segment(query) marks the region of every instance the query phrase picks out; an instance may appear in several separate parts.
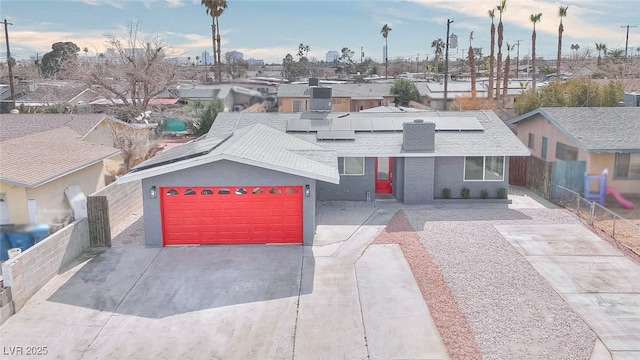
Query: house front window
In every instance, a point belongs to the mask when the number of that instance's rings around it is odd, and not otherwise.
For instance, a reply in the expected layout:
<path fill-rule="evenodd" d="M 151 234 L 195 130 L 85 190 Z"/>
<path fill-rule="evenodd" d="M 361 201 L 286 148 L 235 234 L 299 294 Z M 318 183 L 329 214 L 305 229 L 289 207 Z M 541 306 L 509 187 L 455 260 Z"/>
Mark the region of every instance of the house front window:
<path fill-rule="evenodd" d="M 469 157 L 465 157 L 464 172 L 464 181 L 504 181 L 504 170 L 505 158 L 498 156 L 489 156 L 485 157 L 481 156 L 473 156 Z"/>
<path fill-rule="evenodd" d="M 338 159 L 339 175 L 364 175 L 365 171 L 364 164 L 364 157 L 339 157 Z"/>
<path fill-rule="evenodd" d="M 616 179 L 640 179 L 640 153 L 616 153 L 615 158 L 615 170 L 614 174 Z"/>
<path fill-rule="evenodd" d="M 557 160 L 574 161 L 578 160 L 578 148 L 560 142 L 556 142 L 556 152 L 555 156 Z"/>

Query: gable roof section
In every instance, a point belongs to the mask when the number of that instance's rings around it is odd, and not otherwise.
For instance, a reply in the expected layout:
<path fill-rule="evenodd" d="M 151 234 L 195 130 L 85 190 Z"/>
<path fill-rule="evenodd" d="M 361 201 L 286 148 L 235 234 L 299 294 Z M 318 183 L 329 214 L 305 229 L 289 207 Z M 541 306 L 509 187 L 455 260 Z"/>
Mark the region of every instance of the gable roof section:
<path fill-rule="evenodd" d="M 35 133 L 2 141 L 0 145 L 0 180 L 15 185 L 33 188 L 89 166 L 115 155 L 119 154 L 119 150 L 112 148 L 80 140 L 75 130 L 64 126 L 54 129 Z"/>
<path fill-rule="evenodd" d="M 256 123 L 232 132 L 227 132 L 220 136 L 212 136 L 170 149 L 141 164 L 134 168 L 126 175 L 118 179 L 118 183 L 124 183 L 193 167 L 222 160 L 226 160 L 308 178 L 315 179 L 337 184 L 339 180 L 337 164 L 337 156 L 335 152 L 277 130 L 263 124 Z"/>
<path fill-rule="evenodd" d="M 532 118 L 536 115 L 541 115 L 582 148 L 590 152 L 640 152 L 640 108 L 626 107 L 587 108 L 583 107 L 556 107 L 554 108 L 540 108 L 510 120 L 507 124 L 517 124 Z"/>
<path fill-rule="evenodd" d="M 326 113 L 321 121 L 326 122 L 329 118 L 336 122 L 349 118 L 351 123 L 361 120 L 375 122 L 408 122 L 416 119 L 431 120 L 435 122 L 434 118 L 452 117 L 456 118 L 467 117 L 476 118 L 484 130 L 480 131 L 437 131 L 435 137 L 435 153 L 406 153 L 402 151 L 403 131 L 355 131 L 355 140 L 318 140 L 315 131 L 287 131 L 287 123 L 292 119 L 309 119 L 309 113 L 219 113 L 207 137 L 213 137 L 233 131 L 234 129 L 261 123 L 269 126 L 279 131 L 336 152 L 338 156 L 363 156 L 367 157 L 388 156 L 404 157 L 445 156 L 529 156 L 530 152 L 496 114 L 491 111 L 426 111 L 417 113 L 369 113 L 365 112 L 345 113 Z"/>

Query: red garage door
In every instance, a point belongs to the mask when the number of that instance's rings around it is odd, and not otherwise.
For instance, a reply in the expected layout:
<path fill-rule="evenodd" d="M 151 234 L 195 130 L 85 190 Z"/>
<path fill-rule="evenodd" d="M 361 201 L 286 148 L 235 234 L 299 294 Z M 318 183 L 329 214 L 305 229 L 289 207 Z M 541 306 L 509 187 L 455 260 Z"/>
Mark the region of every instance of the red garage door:
<path fill-rule="evenodd" d="M 303 243 L 302 186 L 263 186 L 259 187 L 160 187 L 163 245 L 222 244 L 290 243 Z"/>

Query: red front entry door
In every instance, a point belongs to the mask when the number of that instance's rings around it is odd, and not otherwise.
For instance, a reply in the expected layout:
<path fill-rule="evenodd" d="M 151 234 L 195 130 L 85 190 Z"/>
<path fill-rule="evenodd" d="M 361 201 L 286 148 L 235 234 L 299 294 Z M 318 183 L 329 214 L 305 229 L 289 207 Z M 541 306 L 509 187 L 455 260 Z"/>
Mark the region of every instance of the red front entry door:
<path fill-rule="evenodd" d="M 376 160 L 376 167 L 375 171 L 376 181 L 375 179 L 376 194 L 392 194 L 393 164 L 393 158 L 385 157 L 377 157 Z"/>

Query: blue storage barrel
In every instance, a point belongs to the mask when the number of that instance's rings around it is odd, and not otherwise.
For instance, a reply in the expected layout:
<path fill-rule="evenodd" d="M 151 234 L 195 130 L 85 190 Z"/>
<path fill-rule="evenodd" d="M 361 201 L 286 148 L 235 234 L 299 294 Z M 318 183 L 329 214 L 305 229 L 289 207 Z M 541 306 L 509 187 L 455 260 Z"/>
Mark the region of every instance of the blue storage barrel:
<path fill-rule="evenodd" d="M 43 224 L 32 227 L 29 231 L 33 239 L 34 243 L 35 244 L 36 244 L 45 238 L 49 236 L 49 226 L 46 224 Z"/>

